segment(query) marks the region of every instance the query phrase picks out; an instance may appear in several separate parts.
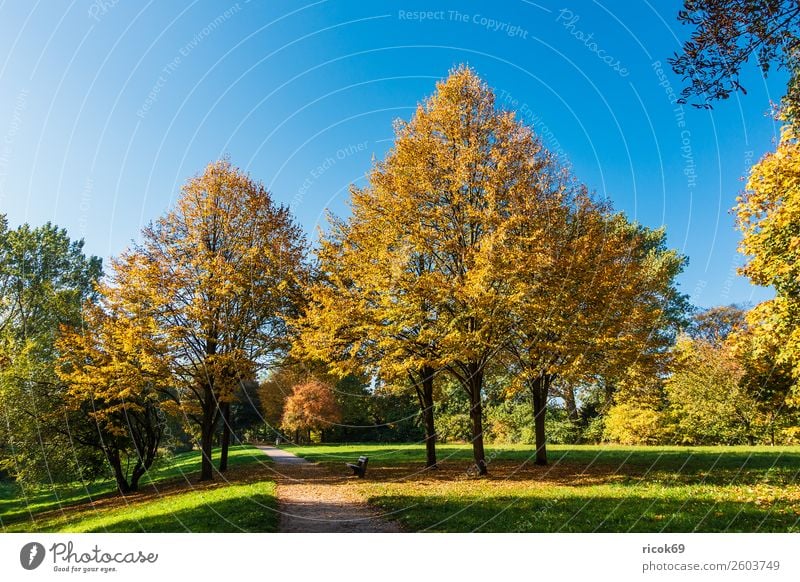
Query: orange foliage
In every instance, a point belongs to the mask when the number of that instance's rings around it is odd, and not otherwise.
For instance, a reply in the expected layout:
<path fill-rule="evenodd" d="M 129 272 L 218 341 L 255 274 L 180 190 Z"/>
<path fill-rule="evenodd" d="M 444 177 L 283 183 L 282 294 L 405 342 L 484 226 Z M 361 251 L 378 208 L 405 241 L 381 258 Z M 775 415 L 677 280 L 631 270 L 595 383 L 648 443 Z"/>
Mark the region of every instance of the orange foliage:
<path fill-rule="evenodd" d="M 283 428 L 288 431 L 299 430 L 321 430 L 341 421 L 341 412 L 336 400 L 332 386 L 315 379 L 311 379 L 303 383 L 295 385 L 291 395 L 286 401 L 282 421 Z"/>

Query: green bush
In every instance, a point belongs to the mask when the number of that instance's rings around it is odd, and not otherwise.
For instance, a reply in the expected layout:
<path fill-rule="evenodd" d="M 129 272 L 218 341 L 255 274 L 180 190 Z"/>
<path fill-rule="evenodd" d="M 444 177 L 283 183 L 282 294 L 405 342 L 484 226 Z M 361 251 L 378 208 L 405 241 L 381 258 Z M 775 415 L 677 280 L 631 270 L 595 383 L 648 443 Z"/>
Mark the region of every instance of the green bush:
<path fill-rule="evenodd" d="M 588 420 L 587 426 L 584 429 L 582 435 L 583 442 L 587 443 L 596 444 L 603 442 L 605 426 L 605 416 L 597 416 Z"/>
<path fill-rule="evenodd" d="M 529 444 L 533 442 L 533 417 L 530 402 L 514 401 L 505 401 L 492 406 L 487 406 L 485 410 L 486 415 L 485 428 L 489 442 L 507 444 Z"/>
<path fill-rule="evenodd" d="M 468 413 L 451 413 L 449 414 L 440 414 L 435 417 L 435 424 L 437 436 L 440 442 L 467 441 L 471 439 L 471 421 Z"/>
<path fill-rule="evenodd" d="M 558 407 L 548 407 L 546 418 L 546 437 L 548 443 L 559 444 L 576 444 L 582 442 L 582 427 L 578 425 L 568 418 L 568 414 L 565 409 Z"/>

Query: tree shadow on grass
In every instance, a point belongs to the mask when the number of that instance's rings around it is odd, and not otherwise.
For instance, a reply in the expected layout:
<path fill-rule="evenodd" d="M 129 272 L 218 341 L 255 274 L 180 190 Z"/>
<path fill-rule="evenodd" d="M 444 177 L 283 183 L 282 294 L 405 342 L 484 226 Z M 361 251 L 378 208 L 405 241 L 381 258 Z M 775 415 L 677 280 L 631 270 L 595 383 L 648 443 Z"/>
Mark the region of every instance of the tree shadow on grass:
<path fill-rule="evenodd" d="M 768 451 L 739 447 L 729 450 L 721 448 L 704 449 L 675 447 L 644 450 L 618 448 L 600 449 L 583 449 L 579 447 L 554 451 L 549 454 L 550 463 L 544 467 L 533 465 L 535 450 L 506 449 L 502 448 L 490 449 L 487 455 L 489 474 L 487 480 L 525 481 L 532 480 L 555 484 L 592 484 L 629 479 L 678 483 L 698 483 L 728 485 L 732 483 L 750 484 L 765 483 L 780 485 L 796 484 L 800 470 L 800 453 L 796 449 Z M 476 472 L 470 458 L 441 456 L 439 471 L 427 471 L 419 458 L 414 462 L 399 462 L 385 458 L 370 459 L 369 478 L 376 481 L 430 481 L 457 480 L 476 476 Z"/>
<path fill-rule="evenodd" d="M 70 483 L 58 483 L 51 485 L 26 486 L 13 482 L 0 482 L 0 526 L 7 531 L 24 531 L 29 528 L 34 530 L 37 522 L 47 522 L 62 516 L 66 517 L 90 504 L 92 510 L 127 503 L 124 497 L 119 494 L 113 481 L 96 481 L 88 484 Z M 199 474 L 200 455 L 197 451 L 177 455 L 162 460 L 141 480 L 139 492 L 130 496 L 133 503 L 141 496 L 161 495 L 166 492 L 187 487 L 187 483 L 196 487 Z M 238 445 L 230 448 L 229 467 L 225 477 L 228 481 L 233 480 L 249 481 L 264 479 L 274 473 L 274 466 L 270 460 L 254 447 Z"/>
<path fill-rule="evenodd" d="M 674 471 L 682 468 L 689 471 L 704 471 L 712 469 L 745 469 L 766 471 L 772 469 L 796 470 L 800 465 L 800 450 L 796 447 L 654 447 L 554 445 L 548 448 L 548 457 L 551 465 L 567 462 L 571 464 L 621 466 L 644 469 L 651 467 L 662 470 Z M 370 466 L 390 468 L 409 468 L 424 465 L 425 455 L 424 446 L 405 446 L 394 448 L 390 445 L 378 445 L 371 443 L 360 445 L 320 445 L 307 452 L 300 448 L 299 453 L 314 462 L 337 465 L 357 459 L 360 454 L 367 454 L 370 458 Z M 532 462 L 535 458 L 535 446 L 516 446 L 488 445 L 486 451 L 487 459 L 493 462 Z M 472 449 L 467 445 L 440 444 L 437 448 L 440 464 L 466 466 L 472 462 Z"/>
<path fill-rule="evenodd" d="M 787 503 L 777 504 L 772 507 L 760 507 L 753 503 L 729 501 L 717 502 L 709 499 L 669 498 L 655 496 L 620 497 L 581 495 L 567 498 L 525 498 L 509 496 L 499 496 L 475 498 L 404 496 L 374 496 L 370 502 L 388 511 L 396 512 L 395 517 L 411 531 L 454 532 L 762 532 L 800 532 L 800 511 Z"/>
<path fill-rule="evenodd" d="M 723 481 L 732 475 L 743 473 L 763 477 L 780 478 L 787 476 L 795 481 L 800 467 L 800 452 L 795 448 L 789 450 L 740 447 L 722 448 L 657 448 L 650 450 L 608 448 L 596 453 L 592 451 L 579 449 L 558 451 L 550 455 L 551 464 L 565 463 L 570 464 L 602 465 L 616 468 L 620 473 L 661 472 L 668 472 L 676 474 L 701 476 L 707 479 L 713 479 L 719 475 Z"/>

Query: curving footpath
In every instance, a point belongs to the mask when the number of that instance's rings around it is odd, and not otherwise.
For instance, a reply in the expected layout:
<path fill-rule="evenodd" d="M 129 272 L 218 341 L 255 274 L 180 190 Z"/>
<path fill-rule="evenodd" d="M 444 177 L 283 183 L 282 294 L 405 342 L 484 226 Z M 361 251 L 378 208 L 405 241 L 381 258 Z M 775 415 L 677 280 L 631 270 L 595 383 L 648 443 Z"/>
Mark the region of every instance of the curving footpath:
<path fill-rule="evenodd" d="M 353 492 L 352 479 L 346 475 L 344 465 L 341 474 L 333 474 L 320 465 L 311 462 L 282 449 L 270 446 L 258 446 L 261 450 L 273 460 L 275 465 L 280 522 L 279 531 L 287 533 L 394 533 L 402 531 L 399 526 L 359 499 Z"/>

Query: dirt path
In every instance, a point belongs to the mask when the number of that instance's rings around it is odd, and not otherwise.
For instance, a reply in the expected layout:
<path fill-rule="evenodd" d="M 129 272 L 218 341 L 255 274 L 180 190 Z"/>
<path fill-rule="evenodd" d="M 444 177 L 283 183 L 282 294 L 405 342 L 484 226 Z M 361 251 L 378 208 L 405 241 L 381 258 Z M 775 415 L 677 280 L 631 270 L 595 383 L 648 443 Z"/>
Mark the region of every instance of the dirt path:
<path fill-rule="evenodd" d="M 352 532 L 356 533 L 401 532 L 397 524 L 383 516 L 375 509 L 367 505 L 353 493 L 353 487 L 349 484 L 354 478 L 348 478 L 343 465 L 341 473 L 328 471 L 324 467 L 296 456 L 284 450 L 268 446 L 259 446 L 261 450 L 274 460 L 280 518 L 279 531 L 288 533 L 313 532 L 337 533 Z"/>

